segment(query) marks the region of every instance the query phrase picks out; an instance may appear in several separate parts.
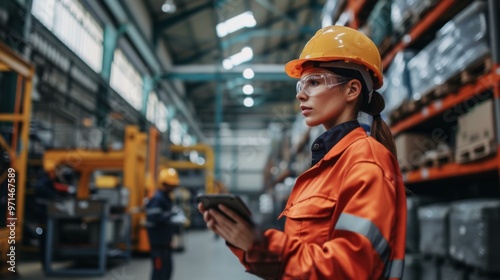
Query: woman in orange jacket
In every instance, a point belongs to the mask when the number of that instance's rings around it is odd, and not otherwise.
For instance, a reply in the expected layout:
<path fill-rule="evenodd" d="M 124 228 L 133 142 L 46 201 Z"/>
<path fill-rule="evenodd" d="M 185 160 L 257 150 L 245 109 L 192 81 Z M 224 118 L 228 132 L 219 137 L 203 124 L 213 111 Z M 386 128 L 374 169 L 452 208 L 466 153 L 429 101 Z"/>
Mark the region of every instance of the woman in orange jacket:
<path fill-rule="evenodd" d="M 285 71 L 291 77 L 300 79 L 297 84 L 297 99 L 308 126 L 323 125 L 327 131 L 317 138 L 312 146 L 312 166 L 298 177 L 281 217 L 287 216 L 284 231 L 272 229 L 259 233 L 243 219 L 223 205 L 219 205 L 219 210 L 232 218 L 234 222 L 215 210 L 205 210 L 200 203 L 199 207 L 209 228 L 226 240 L 229 247 L 249 272 L 266 279 L 402 279 L 406 232 L 406 205 L 405 190 L 397 161 L 394 140 L 388 127 L 380 116 L 385 104 L 381 95 L 375 91 L 383 85 L 381 57 L 375 44 L 363 34 L 351 28 L 340 26 L 331 26 L 320 29 L 305 46 L 299 58 L 286 64 Z M 357 118 L 362 111 L 373 117 L 370 136 L 361 128 Z"/>

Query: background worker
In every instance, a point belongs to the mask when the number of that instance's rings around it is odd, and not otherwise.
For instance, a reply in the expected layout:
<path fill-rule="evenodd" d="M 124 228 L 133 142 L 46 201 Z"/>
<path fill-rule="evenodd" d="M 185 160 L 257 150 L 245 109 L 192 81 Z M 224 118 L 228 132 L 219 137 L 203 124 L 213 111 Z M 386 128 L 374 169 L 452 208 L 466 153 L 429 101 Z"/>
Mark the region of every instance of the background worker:
<path fill-rule="evenodd" d="M 173 271 L 172 249 L 171 248 L 172 237 L 176 228 L 176 224 L 172 222 L 172 218 L 176 215 L 173 212 L 173 203 L 171 199 L 170 194 L 175 188 L 179 186 L 179 177 L 177 171 L 171 167 L 160 170 L 158 177 L 157 189 L 152 198 L 146 203 L 147 228 L 151 251 L 152 267 L 152 280 L 166 280 L 171 279 Z"/>
<path fill-rule="evenodd" d="M 230 248 L 249 272 L 266 279 L 402 279 L 406 233 L 406 202 L 405 189 L 399 169 L 393 137 L 388 127 L 380 116 L 385 104 L 381 95 L 375 90 L 381 87 L 383 82 L 381 57 L 376 46 L 368 37 L 356 30 L 341 26 L 329 26 L 319 30 L 305 46 L 299 58 L 286 64 L 285 70 L 290 77 L 298 79 L 296 96 L 307 126 L 323 125 L 326 131 L 315 140 L 312 146 L 311 167 L 298 177 L 281 217 L 287 216 L 284 231 L 270 229 L 260 234 L 239 216 L 220 204 L 219 209 L 234 219 L 235 223 L 214 209 L 206 211 L 200 203 L 199 207 L 209 228 L 226 240 Z M 368 113 L 373 119 L 369 137 L 357 120 L 360 112 Z"/>
<path fill-rule="evenodd" d="M 38 237 L 40 259 L 44 271 L 46 271 L 45 255 L 46 249 L 46 226 L 48 218 L 48 204 L 63 199 L 68 198 L 76 192 L 75 186 L 72 186 L 75 175 L 72 169 L 66 166 L 59 166 L 54 162 L 48 161 L 44 163 L 43 169 L 34 185 L 35 199 L 33 207 L 35 207 L 35 211 L 30 211 L 34 218 L 36 224 L 33 229 L 34 231 L 32 234 Z"/>

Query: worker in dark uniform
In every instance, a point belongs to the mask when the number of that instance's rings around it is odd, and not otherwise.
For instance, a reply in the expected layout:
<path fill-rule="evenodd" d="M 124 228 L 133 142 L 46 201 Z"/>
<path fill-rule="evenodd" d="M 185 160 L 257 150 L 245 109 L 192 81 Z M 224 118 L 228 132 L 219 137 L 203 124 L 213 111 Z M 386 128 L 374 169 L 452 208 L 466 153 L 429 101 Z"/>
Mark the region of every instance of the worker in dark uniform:
<path fill-rule="evenodd" d="M 170 193 L 179 185 L 179 177 L 177 171 L 172 168 L 166 168 L 159 171 L 158 182 L 158 187 L 152 198 L 146 203 L 146 208 L 148 235 L 151 249 L 152 267 L 152 280 L 166 280 L 171 279 L 173 268 L 172 251 L 171 246 L 172 236 L 175 229 L 175 224 L 171 221 L 174 216 L 173 209 L 173 203 L 170 197 Z"/>
<path fill-rule="evenodd" d="M 40 260 L 44 271 L 46 271 L 45 253 L 46 251 L 46 225 L 48 218 L 47 208 L 49 203 L 57 200 L 66 198 L 75 193 L 75 189 L 71 185 L 74 174 L 72 170 L 68 167 L 62 166 L 57 166 L 56 162 L 45 161 L 43 167 L 43 171 L 34 186 L 34 188 L 36 199 L 33 206 L 35 211 L 33 211 L 38 223 L 36 230 L 36 234 L 38 235 Z"/>

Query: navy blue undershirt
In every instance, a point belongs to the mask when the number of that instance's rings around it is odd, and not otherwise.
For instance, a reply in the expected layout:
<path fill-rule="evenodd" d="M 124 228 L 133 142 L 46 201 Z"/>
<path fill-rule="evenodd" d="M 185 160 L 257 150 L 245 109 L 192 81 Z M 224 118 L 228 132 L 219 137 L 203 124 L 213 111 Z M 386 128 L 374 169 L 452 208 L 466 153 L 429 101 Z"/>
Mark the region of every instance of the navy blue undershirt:
<path fill-rule="evenodd" d="M 317 163 L 327 154 L 330 149 L 336 145 L 339 141 L 353 130 L 361 126 L 357 120 L 347 121 L 349 122 L 342 123 L 328 130 L 319 136 L 314 142 L 311 147 L 312 154 L 311 167 Z"/>

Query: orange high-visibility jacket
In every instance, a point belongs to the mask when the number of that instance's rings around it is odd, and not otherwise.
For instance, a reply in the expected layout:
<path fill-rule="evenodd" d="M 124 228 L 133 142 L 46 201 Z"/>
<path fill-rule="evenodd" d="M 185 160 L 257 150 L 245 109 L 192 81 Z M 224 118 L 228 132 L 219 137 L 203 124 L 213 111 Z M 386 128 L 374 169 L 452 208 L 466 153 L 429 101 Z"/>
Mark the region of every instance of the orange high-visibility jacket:
<path fill-rule="evenodd" d="M 320 161 L 305 172 L 298 178 L 288 200 L 286 207 L 280 216 L 287 216 L 284 232 L 272 229 L 266 231 L 261 241 L 255 242 L 247 253 L 230 245 L 230 248 L 250 272 L 266 279 L 356 279 L 402 279 L 406 236 L 406 202 L 405 189 L 396 159 L 385 147 L 373 138 L 368 136 L 362 128 L 356 128 L 339 141 Z"/>

